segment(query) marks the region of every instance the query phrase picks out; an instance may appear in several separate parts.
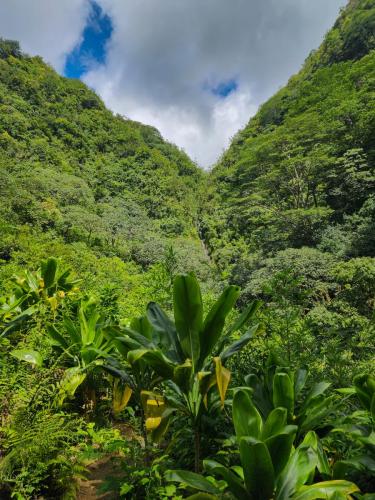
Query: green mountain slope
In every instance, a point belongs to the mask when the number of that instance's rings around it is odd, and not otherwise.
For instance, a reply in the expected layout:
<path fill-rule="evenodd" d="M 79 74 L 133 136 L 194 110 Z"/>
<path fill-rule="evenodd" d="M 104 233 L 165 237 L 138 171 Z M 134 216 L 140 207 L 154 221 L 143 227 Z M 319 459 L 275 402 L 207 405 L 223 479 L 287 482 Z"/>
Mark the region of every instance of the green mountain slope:
<path fill-rule="evenodd" d="M 289 83 L 261 107 L 259 111 L 237 135 L 210 175 L 207 198 L 201 212 L 201 232 L 213 258 L 231 282 L 240 284 L 246 288 L 246 297 L 259 296 L 271 301 L 272 291 L 283 290 L 284 296 L 307 312 L 315 335 L 335 332 L 342 336 L 356 334 L 371 316 L 375 302 L 375 14 L 375 0 L 352 0 L 342 13 L 318 50 L 311 53 L 301 71 L 290 79 Z M 287 296 L 288 284 L 298 280 L 303 297 Z"/>
<path fill-rule="evenodd" d="M 87 279 L 97 283 L 98 275 L 103 274 L 102 282 L 119 281 L 119 276 L 140 275 L 165 258 L 166 249 L 173 243 L 177 260 L 185 270 L 193 269 L 205 274 L 208 267 L 196 234 L 195 223 L 197 207 L 197 192 L 202 175 L 200 171 L 182 151 L 164 141 L 156 129 L 114 115 L 107 110 L 99 98 L 80 81 L 67 79 L 58 75 L 38 57 L 29 57 L 21 53 L 17 43 L 0 41 L 0 259 L 8 264 L 0 267 L 3 278 L 7 277 L 19 265 L 35 266 L 39 259 L 51 253 L 61 256 L 81 272 L 87 272 Z"/>
<path fill-rule="evenodd" d="M 267 256 L 289 247 L 322 246 L 337 253 L 336 245 L 345 245 L 338 250 L 345 256 L 364 255 L 375 256 L 375 241 L 369 225 L 374 214 L 373 196 L 375 188 L 374 164 L 375 160 L 375 53 L 371 50 L 375 45 L 375 1 L 352 1 L 325 40 L 320 49 L 310 55 L 300 73 L 292 78 L 286 86 L 260 108 L 259 112 L 235 138 L 231 146 L 213 171 L 210 180 L 211 192 L 206 208 L 209 213 L 202 216 L 204 223 L 202 230 L 215 258 L 224 265 L 228 262 L 226 247 L 242 241 L 249 250 L 260 252 Z M 332 233 L 337 236 L 337 241 L 333 241 Z M 332 43 L 337 48 L 333 53 Z M 348 59 L 355 53 L 355 59 Z"/>

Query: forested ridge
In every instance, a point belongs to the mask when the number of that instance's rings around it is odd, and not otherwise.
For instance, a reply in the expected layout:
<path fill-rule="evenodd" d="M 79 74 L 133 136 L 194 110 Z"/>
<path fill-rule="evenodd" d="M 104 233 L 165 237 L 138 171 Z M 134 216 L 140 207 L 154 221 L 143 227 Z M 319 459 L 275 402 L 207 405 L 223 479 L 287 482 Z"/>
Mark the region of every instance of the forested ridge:
<path fill-rule="evenodd" d="M 96 94 L 80 81 L 61 77 L 40 58 L 24 54 L 16 41 L 0 40 L 0 498 L 90 499 L 91 486 L 100 498 L 159 499 L 355 499 L 372 500 L 375 489 L 375 310 L 375 0 L 350 0 L 319 48 L 309 55 L 300 72 L 260 108 L 210 172 L 202 172 L 183 151 L 165 141 L 156 129 L 111 113 Z"/>

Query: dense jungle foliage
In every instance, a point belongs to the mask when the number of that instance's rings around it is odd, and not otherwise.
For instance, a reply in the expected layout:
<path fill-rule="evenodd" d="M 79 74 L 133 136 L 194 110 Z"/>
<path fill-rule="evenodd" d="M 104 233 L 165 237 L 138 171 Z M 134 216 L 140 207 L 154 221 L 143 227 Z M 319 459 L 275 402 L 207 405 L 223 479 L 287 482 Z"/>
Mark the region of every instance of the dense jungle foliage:
<path fill-rule="evenodd" d="M 375 168 L 375 0 L 351 0 L 318 50 L 311 53 L 301 71 L 285 87 L 263 105 L 209 174 L 202 173 L 181 150 L 165 142 L 155 129 L 112 114 L 92 91 L 79 81 L 62 78 L 38 57 L 27 57 L 16 42 L 0 39 L 0 498 L 33 499 L 151 499 L 247 499 L 256 500 L 375 499 Z"/>
<path fill-rule="evenodd" d="M 375 59 L 375 2 L 371 0 L 352 0 L 343 12 L 319 49 L 311 53 L 301 71 L 290 79 L 289 83 L 261 107 L 258 113 L 236 137 L 213 171 L 209 181 L 209 194 L 201 213 L 201 234 L 205 239 L 213 259 L 228 281 L 244 288 L 243 302 L 257 296 L 269 303 L 278 319 L 268 328 L 277 338 L 282 351 L 289 341 L 283 332 L 291 330 L 303 332 L 288 350 L 318 371 L 328 371 L 341 384 L 353 373 L 361 373 L 368 361 L 372 364 L 374 355 L 373 338 L 373 322 L 375 275 Z"/>

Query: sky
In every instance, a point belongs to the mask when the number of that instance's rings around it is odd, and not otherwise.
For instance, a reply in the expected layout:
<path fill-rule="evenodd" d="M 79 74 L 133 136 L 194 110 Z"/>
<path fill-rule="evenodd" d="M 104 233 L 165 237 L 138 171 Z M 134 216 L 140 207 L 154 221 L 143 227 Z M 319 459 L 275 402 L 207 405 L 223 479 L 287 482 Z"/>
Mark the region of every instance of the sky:
<path fill-rule="evenodd" d="M 201 166 L 208 168 L 216 162 L 237 131 L 245 126 L 261 104 L 287 82 L 290 76 L 298 71 L 311 50 L 318 47 L 324 35 L 333 24 L 341 8 L 347 4 L 345 0 L 64 0 L 0 0 L 0 37 L 19 40 L 23 50 L 31 55 L 40 55 L 62 75 L 72 78 L 80 78 L 100 95 L 108 107 L 118 114 L 157 127 L 165 139 L 176 144 L 183 149 Z"/>

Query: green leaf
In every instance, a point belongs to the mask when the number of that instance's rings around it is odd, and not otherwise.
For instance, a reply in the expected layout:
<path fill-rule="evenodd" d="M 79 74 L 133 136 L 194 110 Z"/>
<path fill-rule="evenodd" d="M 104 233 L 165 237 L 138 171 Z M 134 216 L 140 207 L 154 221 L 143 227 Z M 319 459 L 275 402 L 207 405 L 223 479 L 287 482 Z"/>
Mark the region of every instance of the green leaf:
<path fill-rule="evenodd" d="M 130 328 L 125 327 L 124 330 L 127 336 L 131 339 L 138 343 L 140 347 L 149 349 L 155 347 L 153 343 L 150 340 L 150 339 L 137 331 Z M 126 340 L 125 338 L 125 342 L 126 344 Z"/>
<path fill-rule="evenodd" d="M 140 316 L 142 317 L 135 318 L 131 321 L 130 328 L 133 331 L 137 332 L 141 335 L 149 340 L 152 340 L 152 329 L 151 325 L 146 316 Z"/>
<path fill-rule="evenodd" d="M 47 328 L 47 333 L 49 337 L 51 345 L 57 346 L 63 349 L 67 349 L 68 348 L 68 344 L 67 342 L 58 331 L 54 325 L 48 325 Z"/>
<path fill-rule="evenodd" d="M 294 439 L 297 431 L 297 426 L 287 426 L 284 432 L 272 436 L 265 440 L 265 443 L 269 451 L 272 461 L 276 478 L 280 473 L 281 473 L 288 461 L 290 457 Z"/>
<path fill-rule="evenodd" d="M 314 431 L 311 431 L 306 434 L 302 444 L 311 446 L 317 454 L 318 461 L 317 466 L 318 471 L 322 474 L 329 476 L 331 475 L 331 470 L 325 453 L 322 445 L 317 435 Z"/>
<path fill-rule="evenodd" d="M 223 362 L 223 363 L 233 355 L 242 349 L 254 336 L 257 332 L 259 328 L 259 324 L 257 324 L 252 327 L 238 340 L 234 342 L 225 349 L 220 356 Z"/>
<path fill-rule="evenodd" d="M 267 446 L 263 443 L 248 437 L 241 437 L 239 446 L 241 462 L 243 467 L 246 489 L 253 500 L 263 500 L 272 498 L 274 489 L 275 477 L 271 458 Z"/>
<path fill-rule="evenodd" d="M 16 349 L 18 350 L 13 350 L 10 354 L 14 357 L 21 361 L 24 361 L 29 363 L 35 366 L 41 367 L 43 363 L 43 359 L 40 353 L 34 350 L 24 349 Z"/>
<path fill-rule="evenodd" d="M 45 288 L 50 288 L 55 282 L 56 274 L 58 266 L 58 261 L 56 258 L 50 257 L 49 259 L 42 264 L 42 275 L 44 283 Z"/>
<path fill-rule="evenodd" d="M 300 445 L 292 455 L 281 474 L 277 479 L 276 500 L 289 500 L 293 495 L 308 479 L 315 470 L 318 461 L 316 452 L 314 451 L 312 447 L 304 445 Z"/>
<path fill-rule="evenodd" d="M 328 481 L 312 484 L 314 485 L 303 486 L 299 489 L 297 493 L 291 498 L 294 500 L 304 500 L 327 499 L 333 498 L 333 494 L 341 494 L 343 498 L 350 498 L 349 495 L 360 491 L 358 487 L 355 484 L 348 481 L 340 480 L 332 480 Z"/>
<path fill-rule="evenodd" d="M 264 440 L 282 431 L 285 426 L 287 422 L 287 412 L 286 408 L 279 407 L 272 410 L 268 416 L 263 428 L 262 439 Z"/>
<path fill-rule="evenodd" d="M 233 421 L 237 438 L 238 440 L 243 436 L 249 436 L 258 439 L 260 438 L 262 430 L 262 418 L 252 402 L 248 390 L 240 389 L 235 392 L 233 399 L 232 411 Z"/>
<path fill-rule="evenodd" d="M 305 369 L 298 369 L 296 372 L 294 380 L 294 395 L 295 399 L 297 399 L 301 391 L 305 386 L 307 379 L 308 375 L 308 371 Z"/>
<path fill-rule="evenodd" d="M 209 474 L 218 475 L 225 480 L 231 493 L 233 493 L 236 498 L 246 500 L 248 497 L 243 481 L 238 476 L 225 466 L 214 460 L 207 459 L 203 461 L 204 468 Z"/>
<path fill-rule="evenodd" d="M 73 344 L 78 344 L 76 345 L 82 344 L 82 341 L 80 333 L 76 326 L 71 319 L 67 318 L 64 318 L 63 323 L 65 328 L 71 339 Z"/>
<path fill-rule="evenodd" d="M 174 370 L 173 380 L 184 392 L 188 392 L 190 386 L 190 382 L 192 371 L 192 365 L 189 359 L 182 364 L 175 367 Z"/>
<path fill-rule="evenodd" d="M 176 482 L 183 483 L 194 489 L 200 490 L 206 493 L 219 494 L 220 490 L 216 487 L 202 475 L 193 472 L 182 470 L 170 470 L 165 473 L 165 478 L 167 482 Z"/>
<path fill-rule="evenodd" d="M 212 307 L 207 316 L 204 322 L 203 328 L 200 335 L 200 354 L 199 367 L 203 366 L 205 360 L 212 352 L 222 333 L 227 315 L 233 308 L 237 300 L 240 293 L 239 287 L 235 286 L 229 286 L 224 291 Z"/>
<path fill-rule="evenodd" d="M 330 387 L 331 383 L 325 382 L 320 382 L 313 385 L 313 386 L 307 395 L 304 403 L 301 409 L 301 411 L 303 411 L 310 405 L 312 401 L 321 395 Z"/>
<path fill-rule="evenodd" d="M 324 423 L 324 419 L 332 412 L 333 408 L 332 404 L 334 400 L 334 396 L 326 398 L 322 395 L 321 398 L 318 397 L 310 402 L 311 407 L 307 407 L 306 413 L 298 417 L 297 421 L 299 425 L 299 435 L 306 431 L 318 427 Z"/>
<path fill-rule="evenodd" d="M 150 323 L 154 329 L 159 335 L 161 345 L 168 349 L 172 348 L 175 352 L 176 361 L 179 363 L 184 362 L 186 358 L 183 353 L 180 345 L 178 339 L 175 325 L 158 304 L 154 302 L 150 302 L 147 307 L 147 316 Z"/>
<path fill-rule="evenodd" d="M 280 372 L 275 374 L 273 380 L 273 401 L 274 407 L 283 407 L 287 409 L 289 414 L 293 415 L 294 409 L 294 388 L 291 380 L 288 374 Z"/>
<path fill-rule="evenodd" d="M 230 335 L 239 330 L 251 320 L 262 305 L 262 301 L 258 300 L 254 300 L 246 307 L 239 317 L 228 330 L 227 335 Z"/>
<path fill-rule="evenodd" d="M 128 362 L 132 365 L 141 359 L 147 362 L 154 370 L 157 374 L 164 378 L 169 379 L 173 379 L 174 369 L 174 365 L 159 351 L 156 350 L 140 349 L 128 351 L 127 358 Z"/>
<path fill-rule="evenodd" d="M 174 303 L 174 316 L 177 333 L 184 355 L 192 360 L 194 371 L 197 370 L 200 353 L 200 336 L 203 324 L 203 308 L 200 288 L 197 280 L 192 273 L 187 275 L 179 275 L 175 278 L 173 291 Z"/>

